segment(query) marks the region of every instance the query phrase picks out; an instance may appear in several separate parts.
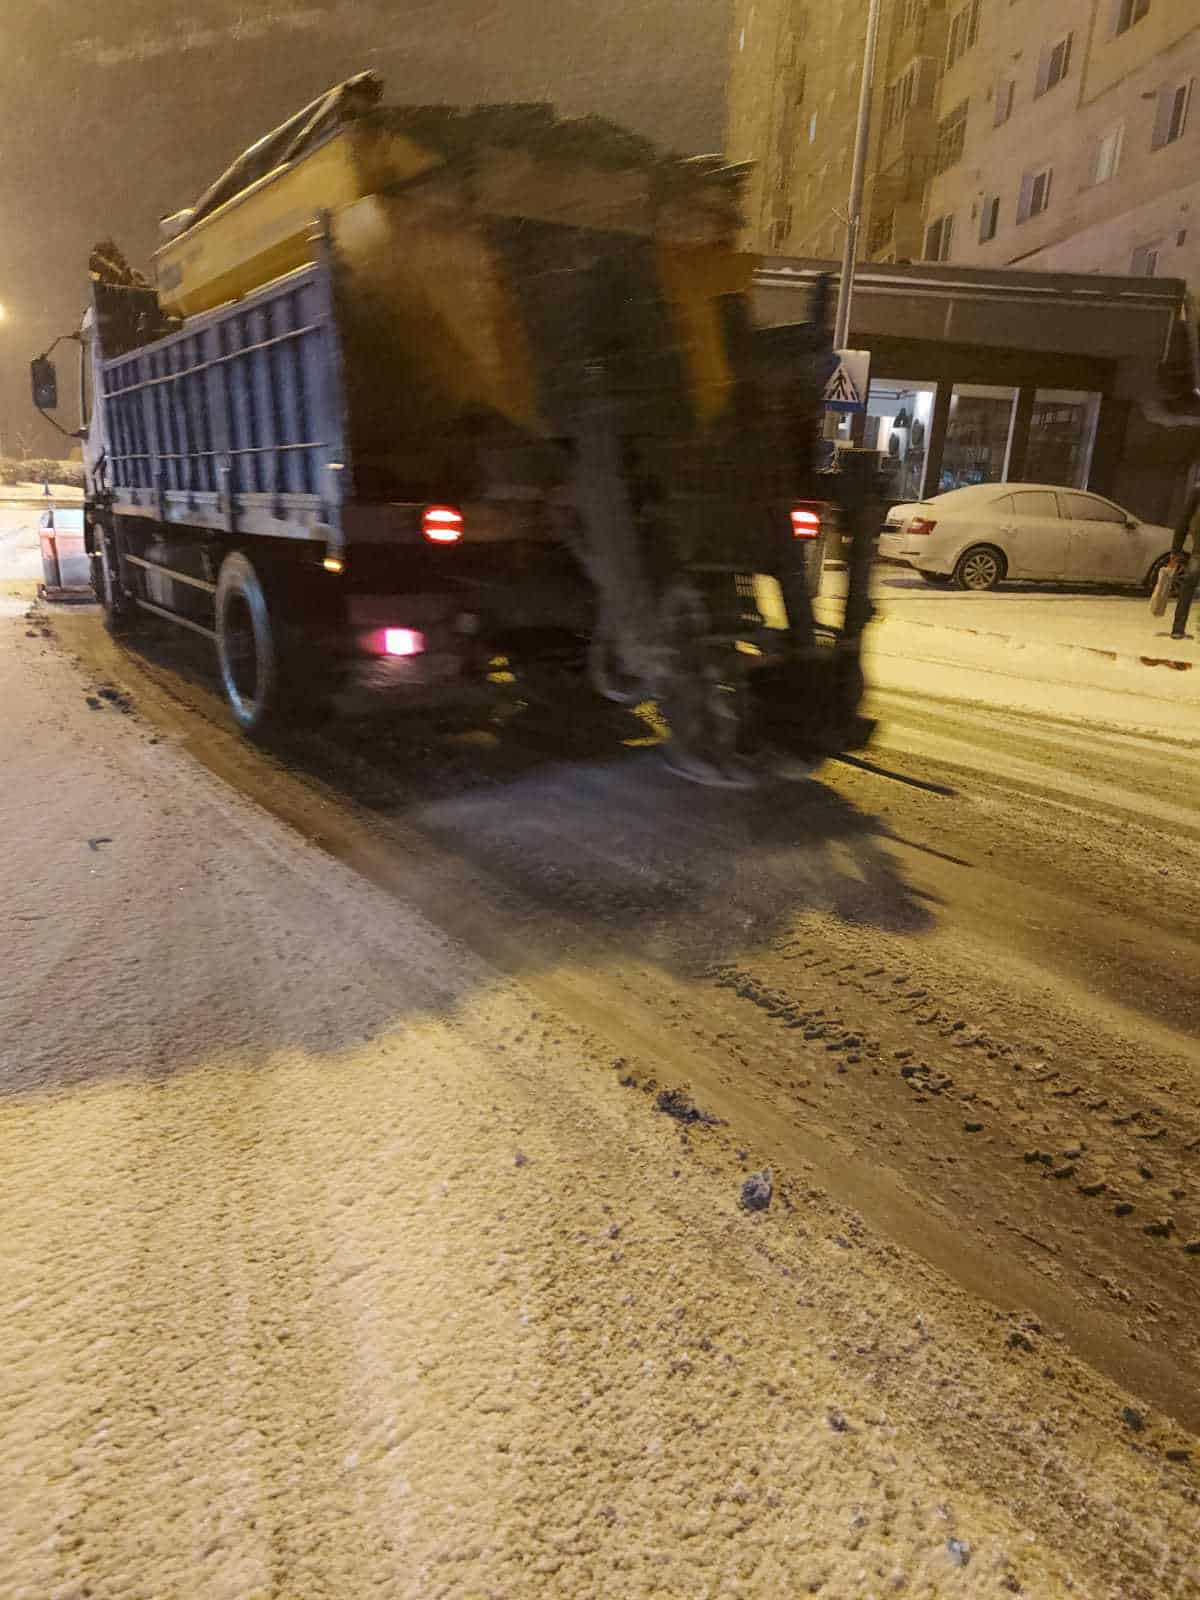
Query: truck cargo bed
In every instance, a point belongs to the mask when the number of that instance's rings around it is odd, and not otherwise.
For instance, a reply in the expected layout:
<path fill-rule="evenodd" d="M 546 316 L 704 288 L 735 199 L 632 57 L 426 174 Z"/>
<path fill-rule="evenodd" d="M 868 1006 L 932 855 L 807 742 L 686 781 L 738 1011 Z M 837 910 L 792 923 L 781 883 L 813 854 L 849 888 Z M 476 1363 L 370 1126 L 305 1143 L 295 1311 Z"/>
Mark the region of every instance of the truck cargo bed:
<path fill-rule="evenodd" d="M 339 362 L 328 271 L 318 262 L 240 300 L 188 322 L 180 332 L 102 364 L 102 392 L 107 422 L 107 477 L 117 513 L 227 532 L 295 538 L 339 538 L 340 523 L 339 465 L 344 454 L 343 409 L 337 381 Z"/>

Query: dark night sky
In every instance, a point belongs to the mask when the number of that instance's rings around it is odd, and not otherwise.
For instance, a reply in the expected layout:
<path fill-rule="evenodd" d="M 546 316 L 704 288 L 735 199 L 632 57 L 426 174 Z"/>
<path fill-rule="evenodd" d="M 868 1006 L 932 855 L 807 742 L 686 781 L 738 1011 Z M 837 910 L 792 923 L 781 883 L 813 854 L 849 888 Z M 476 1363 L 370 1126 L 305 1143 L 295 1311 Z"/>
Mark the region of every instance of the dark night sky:
<path fill-rule="evenodd" d="M 5 0 L 0 28 L 0 298 L 10 316 L 0 331 L 0 437 L 28 427 L 35 450 L 57 447 L 28 404 L 27 359 L 76 322 L 84 301 L 87 252 L 98 238 L 110 234 L 142 265 L 155 244 L 157 217 L 190 203 L 241 148 L 334 82 L 368 66 L 383 74 L 389 100 L 456 102 L 505 99 L 550 99 L 569 115 L 597 111 L 685 152 L 719 149 L 723 122 L 723 83 L 731 0 L 285 0 Z"/>

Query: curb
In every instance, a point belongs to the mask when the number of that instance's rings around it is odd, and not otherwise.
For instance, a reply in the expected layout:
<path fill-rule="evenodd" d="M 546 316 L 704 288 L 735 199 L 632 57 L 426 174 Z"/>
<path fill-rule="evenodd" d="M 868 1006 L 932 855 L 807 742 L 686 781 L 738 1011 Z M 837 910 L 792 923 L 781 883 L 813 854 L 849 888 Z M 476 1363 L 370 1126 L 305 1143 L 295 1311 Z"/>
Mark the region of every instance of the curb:
<path fill-rule="evenodd" d="M 1054 640 L 1030 639 L 979 628 L 893 616 L 885 612 L 877 611 L 873 620 L 874 625 L 895 625 L 926 629 L 934 632 L 959 634 L 998 641 L 1019 648 L 1031 648 L 1073 652 L 1092 656 L 1108 661 L 1152 668 L 1161 667 L 1177 672 L 1191 671 L 1197 663 L 1189 659 L 1128 653 L 1087 645 Z"/>

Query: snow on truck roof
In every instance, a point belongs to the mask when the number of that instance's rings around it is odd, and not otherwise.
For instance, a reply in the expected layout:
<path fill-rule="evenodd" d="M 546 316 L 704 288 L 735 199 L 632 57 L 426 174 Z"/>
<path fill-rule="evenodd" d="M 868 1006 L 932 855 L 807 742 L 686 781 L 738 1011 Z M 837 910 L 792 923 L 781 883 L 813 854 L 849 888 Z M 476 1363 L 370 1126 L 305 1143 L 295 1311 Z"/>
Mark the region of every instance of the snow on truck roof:
<path fill-rule="evenodd" d="M 649 140 L 599 116 L 562 118 L 551 103 L 533 102 L 462 107 L 450 105 L 383 105 L 383 81 L 371 71 L 341 82 L 242 152 L 192 206 L 161 220 L 162 236 L 173 238 L 279 167 L 300 159 L 351 124 L 402 134 L 450 162 L 485 147 L 523 148 L 544 161 L 585 162 L 595 167 L 649 171 L 666 188 L 684 192 L 702 189 L 724 194 L 735 205 L 751 165 L 729 163 L 720 155 L 686 157 L 661 150 Z"/>

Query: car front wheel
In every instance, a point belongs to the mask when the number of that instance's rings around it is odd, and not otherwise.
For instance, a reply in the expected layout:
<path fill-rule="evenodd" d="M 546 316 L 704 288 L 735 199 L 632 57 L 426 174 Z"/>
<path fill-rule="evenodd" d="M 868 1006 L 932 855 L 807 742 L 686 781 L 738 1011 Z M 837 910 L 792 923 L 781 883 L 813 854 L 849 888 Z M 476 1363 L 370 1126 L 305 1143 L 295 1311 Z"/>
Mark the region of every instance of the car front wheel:
<path fill-rule="evenodd" d="M 984 591 L 993 589 L 1002 579 L 1006 570 L 1003 556 L 998 550 L 987 546 L 975 546 L 964 552 L 955 567 L 953 581 L 960 589 L 972 591 Z"/>

